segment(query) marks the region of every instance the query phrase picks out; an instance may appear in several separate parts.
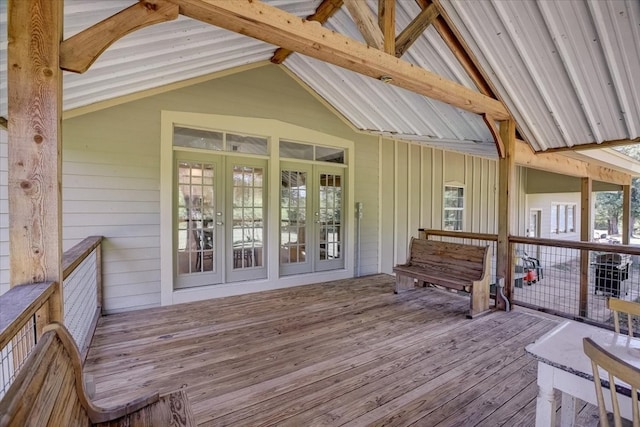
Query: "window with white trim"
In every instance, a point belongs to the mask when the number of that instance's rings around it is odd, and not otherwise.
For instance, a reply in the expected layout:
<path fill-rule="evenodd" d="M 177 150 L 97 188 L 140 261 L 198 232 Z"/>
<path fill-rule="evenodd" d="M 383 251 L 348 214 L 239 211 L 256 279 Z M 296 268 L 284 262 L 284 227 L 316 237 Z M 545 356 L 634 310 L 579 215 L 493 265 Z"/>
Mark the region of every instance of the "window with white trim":
<path fill-rule="evenodd" d="M 443 229 L 446 230 L 460 231 L 463 229 L 464 209 L 464 188 L 459 186 L 445 186 L 444 191 L 443 216 Z"/>
<path fill-rule="evenodd" d="M 551 204 L 550 223 L 550 231 L 552 234 L 569 233 L 575 232 L 575 220 L 576 204 Z"/>

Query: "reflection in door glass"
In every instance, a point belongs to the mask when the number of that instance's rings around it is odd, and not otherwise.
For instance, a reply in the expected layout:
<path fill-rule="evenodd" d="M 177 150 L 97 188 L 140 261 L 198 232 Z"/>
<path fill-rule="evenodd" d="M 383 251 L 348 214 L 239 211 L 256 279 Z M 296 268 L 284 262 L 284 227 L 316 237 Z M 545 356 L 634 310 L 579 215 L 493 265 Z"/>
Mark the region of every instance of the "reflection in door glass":
<path fill-rule="evenodd" d="M 215 201 L 214 165 L 205 163 L 180 161 L 178 165 L 177 219 L 178 235 L 177 256 L 178 274 L 185 274 L 209 271 L 215 271 L 214 243 L 216 239 L 213 223 L 215 208 L 214 199 Z"/>
<path fill-rule="evenodd" d="M 281 247 L 280 262 L 283 264 L 301 263 L 306 261 L 306 216 L 307 194 L 307 173 L 303 172 L 282 170 L 281 175 L 281 211 L 280 215 L 281 219 Z"/>
<path fill-rule="evenodd" d="M 341 231 L 342 191 L 340 175 L 322 173 L 320 176 L 319 197 L 320 195 L 319 206 L 319 259 L 324 260 L 341 259 Z"/>
<path fill-rule="evenodd" d="M 233 255 L 233 270 L 264 266 L 263 253 L 263 228 L 264 224 L 263 211 L 264 169 L 260 167 L 239 166 L 235 165 L 233 169 L 233 201 L 232 205 L 233 213 L 232 247 Z"/>

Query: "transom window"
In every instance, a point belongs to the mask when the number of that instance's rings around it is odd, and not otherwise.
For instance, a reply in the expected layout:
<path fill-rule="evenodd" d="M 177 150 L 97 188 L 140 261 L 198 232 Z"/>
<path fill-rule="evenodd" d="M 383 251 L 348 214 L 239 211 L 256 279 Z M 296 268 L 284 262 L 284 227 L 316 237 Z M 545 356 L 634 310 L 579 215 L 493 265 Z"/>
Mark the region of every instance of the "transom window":
<path fill-rule="evenodd" d="M 459 186 L 445 186 L 444 191 L 443 229 L 446 230 L 460 231 L 463 229 L 464 209 L 464 188 Z"/>
<path fill-rule="evenodd" d="M 333 163 L 345 164 L 345 151 L 341 148 L 329 147 L 285 140 L 280 140 L 280 157 L 285 158 Z"/>
<path fill-rule="evenodd" d="M 226 151 L 251 154 L 268 155 L 268 138 L 260 136 L 245 135 L 212 130 L 206 130 L 176 126 L 174 129 L 173 140 L 174 146 L 203 149 L 217 151 Z"/>

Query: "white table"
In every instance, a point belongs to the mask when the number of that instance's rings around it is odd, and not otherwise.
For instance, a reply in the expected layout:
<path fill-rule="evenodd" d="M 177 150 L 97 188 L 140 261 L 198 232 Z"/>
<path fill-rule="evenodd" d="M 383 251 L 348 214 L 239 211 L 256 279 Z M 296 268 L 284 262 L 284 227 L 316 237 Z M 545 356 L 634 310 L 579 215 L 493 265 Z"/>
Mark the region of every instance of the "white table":
<path fill-rule="evenodd" d="M 574 400 L 579 399 L 597 406 L 597 402 L 590 359 L 586 355 L 583 350 L 583 337 L 589 337 L 609 352 L 634 365 L 640 367 L 640 338 L 630 338 L 626 335 L 573 321 L 566 321 L 533 343 L 526 347 L 526 351 L 538 360 L 538 372 L 537 381 L 539 388 L 536 409 L 536 426 L 555 426 L 556 407 L 553 390 L 560 390 L 562 394 L 561 426 L 574 426 L 576 405 Z M 631 420 L 631 398 L 618 393 L 622 416 Z M 609 411 L 612 411 L 609 393 L 605 392 L 605 401 Z M 605 380 L 609 378 L 603 370 L 600 377 Z"/>

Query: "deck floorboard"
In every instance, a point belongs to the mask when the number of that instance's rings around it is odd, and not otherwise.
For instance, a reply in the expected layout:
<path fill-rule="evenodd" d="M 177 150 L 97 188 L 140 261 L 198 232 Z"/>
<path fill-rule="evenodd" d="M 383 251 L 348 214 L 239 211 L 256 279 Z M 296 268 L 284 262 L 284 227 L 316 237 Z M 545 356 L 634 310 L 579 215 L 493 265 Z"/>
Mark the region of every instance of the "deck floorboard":
<path fill-rule="evenodd" d="M 398 295 L 393 294 L 393 276 L 379 275 L 113 315 L 100 319 L 84 369 L 95 378 L 97 403 L 104 406 L 120 404 L 151 391 L 169 392 L 185 386 L 199 426 L 312 426 L 316 425 L 443 426 L 521 426 L 534 424 L 536 385 L 536 363 L 524 351 L 524 347 L 555 326 L 559 320 L 521 308 L 509 313 L 497 312 L 472 320 L 465 319 L 469 298 L 440 289 L 424 288 Z M 590 404 L 579 413 L 578 424 L 586 427 L 598 424 Z"/>

